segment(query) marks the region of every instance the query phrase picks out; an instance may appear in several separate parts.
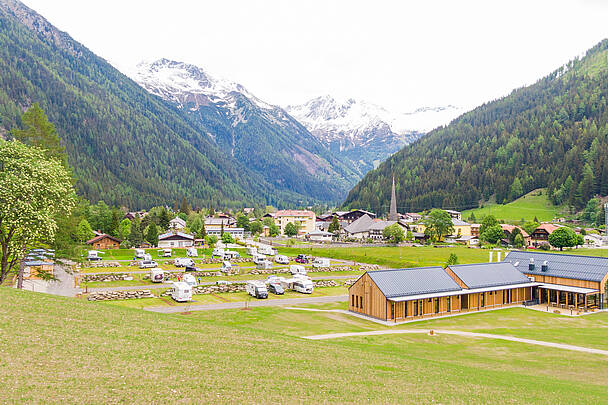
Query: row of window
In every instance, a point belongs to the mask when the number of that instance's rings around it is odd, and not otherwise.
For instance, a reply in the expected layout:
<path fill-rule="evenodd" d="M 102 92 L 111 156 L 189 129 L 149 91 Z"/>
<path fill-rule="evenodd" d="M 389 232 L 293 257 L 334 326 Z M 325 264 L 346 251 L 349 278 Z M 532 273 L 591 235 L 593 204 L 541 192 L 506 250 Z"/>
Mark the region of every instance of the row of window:
<path fill-rule="evenodd" d="M 351 296 L 352 300 L 352 306 L 359 309 L 363 309 L 363 297 L 361 296 L 353 295 Z"/>

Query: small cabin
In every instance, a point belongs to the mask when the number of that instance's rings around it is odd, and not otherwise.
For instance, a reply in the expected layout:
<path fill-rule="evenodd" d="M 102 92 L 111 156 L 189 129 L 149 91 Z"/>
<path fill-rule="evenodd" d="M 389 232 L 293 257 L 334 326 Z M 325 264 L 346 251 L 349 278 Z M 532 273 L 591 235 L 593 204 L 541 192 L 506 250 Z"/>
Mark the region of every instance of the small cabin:
<path fill-rule="evenodd" d="M 86 242 L 87 245 L 91 245 L 94 249 L 98 249 L 102 250 L 107 249 L 118 249 L 120 246 L 121 240 L 110 235 L 106 234 L 101 234 Z"/>

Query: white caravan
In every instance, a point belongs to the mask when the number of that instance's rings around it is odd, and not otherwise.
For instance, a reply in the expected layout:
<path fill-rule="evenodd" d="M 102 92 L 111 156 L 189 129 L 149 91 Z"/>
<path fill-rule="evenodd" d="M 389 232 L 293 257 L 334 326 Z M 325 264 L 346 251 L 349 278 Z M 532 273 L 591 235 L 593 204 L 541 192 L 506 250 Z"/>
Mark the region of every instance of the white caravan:
<path fill-rule="evenodd" d="M 174 265 L 177 267 L 182 267 L 195 266 L 195 265 L 194 261 L 190 258 L 176 258 L 174 261 Z"/>
<path fill-rule="evenodd" d="M 247 246 L 246 249 L 246 253 L 251 256 L 255 256 L 253 255 L 257 254 L 257 248 L 254 246 Z"/>
<path fill-rule="evenodd" d="M 151 261 L 153 260 L 151 254 L 145 253 L 142 257 L 143 260 L 147 261 Z"/>
<path fill-rule="evenodd" d="M 285 289 L 290 289 L 294 291 L 307 294 L 311 294 L 314 288 L 312 280 L 309 277 L 301 275 L 296 275 L 291 278 L 286 279 L 282 278 L 280 279 L 282 287 Z"/>
<path fill-rule="evenodd" d="M 145 252 L 144 249 L 135 249 L 134 252 L 134 257 L 137 259 L 143 259 L 144 257 Z"/>
<path fill-rule="evenodd" d="M 325 268 L 330 267 L 330 260 L 327 258 L 315 258 L 312 264 L 313 267 L 316 268 Z"/>
<path fill-rule="evenodd" d="M 287 256 L 283 255 L 277 255 L 274 257 L 274 261 L 279 264 L 285 264 L 285 265 L 289 264 L 289 259 Z"/>
<path fill-rule="evenodd" d="M 262 262 L 266 260 L 266 256 L 262 254 L 255 254 L 253 257 L 253 263 L 257 265 L 257 264 Z"/>
<path fill-rule="evenodd" d="M 225 260 L 229 260 L 231 259 L 240 257 L 240 255 L 239 253 L 235 251 L 225 250 L 223 255 L 223 259 Z"/>
<path fill-rule="evenodd" d="M 263 245 L 258 248 L 258 252 L 261 254 L 272 256 L 276 255 L 277 253 L 277 249 L 270 246 L 264 245 Z"/>
<path fill-rule="evenodd" d="M 256 264 L 256 268 L 259 270 L 267 270 L 272 268 L 272 262 L 271 262 L 267 260 L 262 260 Z"/>
<path fill-rule="evenodd" d="M 187 302 L 192 300 L 192 287 L 188 284 L 184 282 L 174 282 L 171 291 L 171 296 L 175 301 L 180 302 Z"/>
<path fill-rule="evenodd" d="M 259 280 L 253 280 L 247 282 L 245 287 L 247 293 L 253 297 L 260 299 L 264 299 L 268 297 L 268 293 L 266 285 L 263 281 Z"/>
<path fill-rule="evenodd" d="M 184 274 L 182 277 L 182 282 L 184 282 L 193 287 L 197 286 L 197 282 L 195 277 L 191 274 Z"/>
<path fill-rule="evenodd" d="M 224 254 L 224 250 L 225 249 L 216 247 L 212 252 L 212 257 L 222 257 L 223 259 Z"/>
<path fill-rule="evenodd" d="M 223 261 L 221 269 L 221 271 L 226 272 L 226 271 L 230 271 L 235 267 L 228 261 Z"/>
<path fill-rule="evenodd" d="M 300 265 L 291 265 L 290 268 L 290 273 L 293 275 L 299 274 L 302 275 L 306 275 L 307 273 L 307 272 L 304 266 Z"/>
<path fill-rule="evenodd" d="M 99 255 L 104 253 L 94 250 L 89 250 L 87 256 L 87 260 L 92 261 L 102 260 L 102 259 Z"/>
<path fill-rule="evenodd" d="M 198 257 L 198 250 L 194 247 L 189 247 L 188 249 L 187 247 L 186 253 L 188 257 Z"/>
<path fill-rule="evenodd" d="M 150 270 L 150 281 L 156 283 L 160 283 L 164 281 L 164 272 L 161 268 L 155 267 Z"/>
<path fill-rule="evenodd" d="M 160 249 L 158 252 L 159 256 L 162 257 L 171 257 L 172 253 L 172 250 L 170 249 Z"/>

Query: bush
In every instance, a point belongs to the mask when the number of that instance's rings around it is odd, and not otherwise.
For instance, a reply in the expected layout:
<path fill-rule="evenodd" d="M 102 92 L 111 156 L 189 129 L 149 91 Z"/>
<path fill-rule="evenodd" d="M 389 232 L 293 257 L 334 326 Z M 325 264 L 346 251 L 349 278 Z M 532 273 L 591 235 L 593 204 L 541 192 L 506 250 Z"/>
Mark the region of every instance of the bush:
<path fill-rule="evenodd" d="M 539 249 L 545 251 L 549 251 L 551 248 L 549 244 L 547 243 L 542 243 L 539 247 Z"/>

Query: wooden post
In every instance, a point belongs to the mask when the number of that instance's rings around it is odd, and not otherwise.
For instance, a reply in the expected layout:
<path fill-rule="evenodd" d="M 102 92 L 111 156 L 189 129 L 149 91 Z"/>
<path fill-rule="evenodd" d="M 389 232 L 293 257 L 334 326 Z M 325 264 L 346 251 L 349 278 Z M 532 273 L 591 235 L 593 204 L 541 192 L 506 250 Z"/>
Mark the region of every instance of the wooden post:
<path fill-rule="evenodd" d="M 585 293 L 584 300 L 584 309 L 586 313 L 587 310 L 587 296 Z"/>

